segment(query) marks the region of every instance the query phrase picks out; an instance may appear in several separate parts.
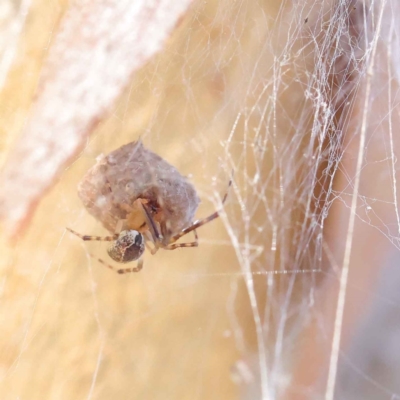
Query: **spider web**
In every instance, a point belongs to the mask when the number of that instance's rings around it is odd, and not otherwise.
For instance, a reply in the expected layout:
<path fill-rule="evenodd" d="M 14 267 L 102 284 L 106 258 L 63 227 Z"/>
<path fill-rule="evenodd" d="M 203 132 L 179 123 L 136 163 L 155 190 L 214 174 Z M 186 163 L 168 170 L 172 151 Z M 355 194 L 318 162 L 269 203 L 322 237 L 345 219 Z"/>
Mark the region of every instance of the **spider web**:
<path fill-rule="evenodd" d="M 13 248 L 2 244 L 2 314 L 4 331 L 0 349 L 2 398 L 22 398 L 155 399 L 400 399 L 398 329 L 399 236 L 400 230 L 397 173 L 399 111 L 397 98 L 400 58 L 399 28 L 400 5 L 394 0 L 260 2 L 243 0 L 194 2 L 162 51 L 135 75 L 111 112 L 95 129 L 86 146 L 41 204 L 26 236 Z M 194 184 L 202 201 L 196 215 L 200 218 L 218 210 L 233 173 L 233 183 L 220 219 L 199 228 L 200 247 L 144 255 L 144 269 L 138 274 L 116 275 L 95 259 L 108 260 L 105 243 L 84 243 L 66 233 L 65 226 L 87 235 L 108 235 L 107 231 L 85 211 L 76 194 L 77 184 L 99 156 L 140 138 L 146 146 L 174 166 Z M 0 70 L 10 102 L 1 108 L 2 128 L 10 137 L 24 124 L 31 92 L 18 99 L 16 77 L 28 55 L 18 54 L 13 71 Z M 43 5 L 38 0 L 30 12 L 26 28 L 42 35 L 30 43 L 26 32 L 21 38 L 27 48 L 47 44 L 66 4 L 42 14 Z M 39 72 L 42 53 L 35 55 Z"/>

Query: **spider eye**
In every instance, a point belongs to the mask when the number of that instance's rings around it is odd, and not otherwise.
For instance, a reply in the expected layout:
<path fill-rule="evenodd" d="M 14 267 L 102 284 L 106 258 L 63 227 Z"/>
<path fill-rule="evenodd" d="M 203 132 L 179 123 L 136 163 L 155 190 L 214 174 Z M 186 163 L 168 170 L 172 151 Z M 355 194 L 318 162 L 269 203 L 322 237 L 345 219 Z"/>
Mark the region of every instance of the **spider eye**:
<path fill-rule="evenodd" d="M 142 234 L 134 230 L 129 230 L 127 231 L 122 231 L 119 235 L 118 239 L 108 248 L 108 253 L 111 258 L 117 262 L 123 263 L 127 263 L 138 259 L 143 254 L 144 250 L 144 243 L 143 239 Z"/>

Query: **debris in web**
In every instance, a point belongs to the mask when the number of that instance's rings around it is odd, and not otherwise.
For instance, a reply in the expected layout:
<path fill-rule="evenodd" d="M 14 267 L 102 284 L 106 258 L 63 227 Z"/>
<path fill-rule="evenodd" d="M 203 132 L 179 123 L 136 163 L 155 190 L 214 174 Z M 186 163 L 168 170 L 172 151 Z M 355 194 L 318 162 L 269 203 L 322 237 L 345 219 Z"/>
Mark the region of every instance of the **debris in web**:
<path fill-rule="evenodd" d="M 200 201 L 192 184 L 180 174 L 178 170 L 156 154 L 145 148 L 142 143 L 138 141 L 127 144 L 105 156 L 98 157 L 97 163 L 89 170 L 80 183 L 78 189 L 78 194 L 87 210 L 111 232 L 116 232 L 119 221 L 124 221 L 123 229 L 132 229 L 139 230 L 144 222 L 143 212 L 137 199 L 144 200 L 153 217 L 156 222 L 168 224 L 169 230 L 175 234 L 191 224 Z"/>

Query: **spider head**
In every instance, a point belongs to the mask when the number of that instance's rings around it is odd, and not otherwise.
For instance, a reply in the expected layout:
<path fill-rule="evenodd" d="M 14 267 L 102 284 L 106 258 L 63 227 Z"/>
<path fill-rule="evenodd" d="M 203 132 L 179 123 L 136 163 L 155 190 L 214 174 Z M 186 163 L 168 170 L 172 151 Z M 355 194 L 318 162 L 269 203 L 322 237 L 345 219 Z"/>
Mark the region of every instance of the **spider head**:
<path fill-rule="evenodd" d="M 108 249 L 108 253 L 111 258 L 115 261 L 121 263 L 127 263 L 139 259 L 143 253 L 145 249 L 144 239 L 141 233 L 137 231 L 133 230 L 125 230 L 120 233 L 117 239 Z"/>

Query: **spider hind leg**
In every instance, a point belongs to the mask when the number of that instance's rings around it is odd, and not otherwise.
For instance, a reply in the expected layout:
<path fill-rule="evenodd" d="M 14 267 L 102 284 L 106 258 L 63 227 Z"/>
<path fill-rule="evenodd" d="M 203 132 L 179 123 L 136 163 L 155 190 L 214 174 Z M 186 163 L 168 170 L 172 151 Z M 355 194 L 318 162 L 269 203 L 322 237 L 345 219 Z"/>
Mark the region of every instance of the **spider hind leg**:
<path fill-rule="evenodd" d="M 119 274 L 131 273 L 135 273 L 141 271 L 144 263 L 142 258 L 140 258 L 137 262 L 137 263 L 136 267 L 126 268 L 120 268 L 113 266 L 110 264 L 99 258 L 95 257 L 91 254 L 89 254 L 99 262 L 110 269 Z"/>

